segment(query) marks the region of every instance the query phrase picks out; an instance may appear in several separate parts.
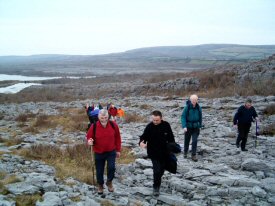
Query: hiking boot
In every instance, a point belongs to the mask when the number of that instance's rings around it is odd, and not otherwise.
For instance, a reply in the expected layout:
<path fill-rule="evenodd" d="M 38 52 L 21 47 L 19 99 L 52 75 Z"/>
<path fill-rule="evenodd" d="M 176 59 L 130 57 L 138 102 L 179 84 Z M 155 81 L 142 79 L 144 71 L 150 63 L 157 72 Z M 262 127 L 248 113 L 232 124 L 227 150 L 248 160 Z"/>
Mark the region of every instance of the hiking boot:
<path fill-rule="evenodd" d="M 97 192 L 100 196 L 101 195 L 103 194 L 103 189 L 104 189 L 103 185 L 98 185 Z"/>
<path fill-rule="evenodd" d="M 249 150 L 245 149 L 242 149 L 242 151 L 246 151 L 245 152 Z"/>
<path fill-rule="evenodd" d="M 236 147 L 239 148 L 240 146 L 240 144 L 238 143 L 236 143 Z"/>
<path fill-rule="evenodd" d="M 195 162 L 199 161 L 198 160 L 196 156 L 197 155 L 192 155 L 192 160 Z"/>
<path fill-rule="evenodd" d="M 184 152 L 184 158 L 187 158 L 187 152 Z"/>
<path fill-rule="evenodd" d="M 106 184 L 107 187 L 109 192 L 114 192 L 114 189 L 111 181 L 107 181 Z"/>
<path fill-rule="evenodd" d="M 160 192 L 159 191 L 159 187 L 155 188 L 153 188 L 153 196 L 157 196 L 155 197 L 159 196 Z"/>

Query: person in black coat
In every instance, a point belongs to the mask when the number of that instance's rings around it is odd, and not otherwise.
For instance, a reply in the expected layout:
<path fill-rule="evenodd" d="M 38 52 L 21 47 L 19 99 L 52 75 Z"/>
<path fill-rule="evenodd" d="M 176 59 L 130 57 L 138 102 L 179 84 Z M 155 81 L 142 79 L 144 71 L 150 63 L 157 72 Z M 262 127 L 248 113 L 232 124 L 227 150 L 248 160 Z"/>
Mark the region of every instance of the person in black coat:
<path fill-rule="evenodd" d="M 257 113 L 255 109 L 252 105 L 252 101 L 251 99 L 247 99 L 244 105 L 240 106 L 234 117 L 233 122 L 234 126 L 237 127 L 238 127 L 238 136 L 236 141 L 236 145 L 238 149 L 241 141 L 241 150 L 244 151 L 249 151 L 245 148 L 246 146 L 246 144 L 249 131 L 251 126 L 251 122 L 253 122 L 255 118 L 256 120 L 257 118 Z"/>
<path fill-rule="evenodd" d="M 175 142 L 173 133 L 170 124 L 162 119 L 162 113 L 157 110 L 152 112 L 152 121 L 146 127 L 143 133 L 140 137 L 139 144 L 141 148 L 147 148 L 147 152 L 148 156 L 151 160 L 153 165 L 153 177 L 154 181 L 153 186 L 153 194 L 158 197 L 159 194 L 159 190 L 161 183 L 161 179 L 164 173 L 165 167 L 165 163 L 167 155 L 167 144 L 170 143 Z"/>

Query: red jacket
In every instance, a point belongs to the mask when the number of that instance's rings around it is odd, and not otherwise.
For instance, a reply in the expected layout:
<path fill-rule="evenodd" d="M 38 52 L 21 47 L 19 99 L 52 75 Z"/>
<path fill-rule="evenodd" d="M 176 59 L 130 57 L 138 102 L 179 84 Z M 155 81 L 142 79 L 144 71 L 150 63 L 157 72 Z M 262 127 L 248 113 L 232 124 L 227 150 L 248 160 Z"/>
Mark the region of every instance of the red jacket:
<path fill-rule="evenodd" d="M 108 113 L 112 116 L 116 116 L 117 114 L 117 108 L 115 107 L 110 107 L 108 111 Z"/>
<path fill-rule="evenodd" d="M 96 124 L 96 126 L 96 130 L 95 139 L 93 136 L 94 132 L 93 130 L 94 126 L 91 126 L 86 135 L 87 140 L 92 139 L 90 138 L 94 139 L 94 144 L 93 148 L 94 152 L 99 153 L 107 152 L 115 150 L 118 152 L 122 151 L 121 150 L 121 139 L 120 132 L 118 126 L 115 122 L 112 122 L 114 126 L 114 130 L 110 123 L 109 121 L 105 129 L 101 124 L 99 120 Z"/>

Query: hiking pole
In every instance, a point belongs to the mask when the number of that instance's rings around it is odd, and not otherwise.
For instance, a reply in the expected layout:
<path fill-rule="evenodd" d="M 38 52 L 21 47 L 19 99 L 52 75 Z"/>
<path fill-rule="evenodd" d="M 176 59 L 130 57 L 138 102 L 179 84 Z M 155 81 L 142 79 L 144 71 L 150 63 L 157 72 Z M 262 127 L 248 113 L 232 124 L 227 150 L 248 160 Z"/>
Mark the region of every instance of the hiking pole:
<path fill-rule="evenodd" d="M 258 143 L 257 139 L 259 132 L 258 133 L 259 128 L 257 118 L 256 121 L 256 126 L 255 137 L 256 135 L 255 140 L 255 148 L 256 148 Z"/>
<path fill-rule="evenodd" d="M 94 186 L 95 184 L 95 160 L 94 155 L 93 146 L 89 146 L 91 147 L 91 155 L 92 169 L 92 180 Z"/>

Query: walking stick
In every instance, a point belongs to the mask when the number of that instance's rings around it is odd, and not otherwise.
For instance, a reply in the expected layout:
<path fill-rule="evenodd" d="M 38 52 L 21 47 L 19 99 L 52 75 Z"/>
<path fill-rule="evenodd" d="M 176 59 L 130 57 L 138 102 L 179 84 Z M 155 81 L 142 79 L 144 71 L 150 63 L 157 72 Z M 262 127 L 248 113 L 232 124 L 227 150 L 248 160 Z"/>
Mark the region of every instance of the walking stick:
<path fill-rule="evenodd" d="M 94 155 L 93 146 L 89 146 L 91 147 L 91 155 L 92 169 L 92 182 L 94 186 L 95 184 L 95 160 Z"/>
<path fill-rule="evenodd" d="M 257 138 L 259 134 L 259 130 L 258 132 L 259 128 L 257 119 L 256 118 L 256 129 L 255 136 L 256 134 L 255 143 L 255 149 L 257 147 L 258 143 Z"/>

